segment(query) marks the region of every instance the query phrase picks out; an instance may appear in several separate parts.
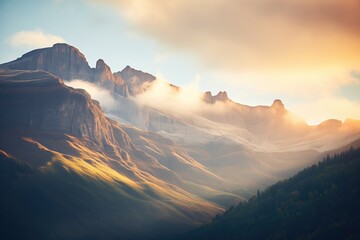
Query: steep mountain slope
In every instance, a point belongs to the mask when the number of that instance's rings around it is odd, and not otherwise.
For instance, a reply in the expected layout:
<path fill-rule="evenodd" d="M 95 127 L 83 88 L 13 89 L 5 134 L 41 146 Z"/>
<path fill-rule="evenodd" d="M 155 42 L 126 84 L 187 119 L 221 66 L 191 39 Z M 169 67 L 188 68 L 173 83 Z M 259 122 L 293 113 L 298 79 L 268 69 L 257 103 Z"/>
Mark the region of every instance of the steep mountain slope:
<path fill-rule="evenodd" d="M 41 69 L 49 72 L 66 80 L 79 79 L 92 83 L 110 90 L 112 96 L 116 101 L 116 105 L 105 113 L 122 123 L 134 126 L 142 130 L 159 134 L 170 140 L 187 153 L 187 155 L 205 167 L 214 174 L 235 186 L 232 192 L 237 191 L 245 197 L 247 190 L 254 191 L 260 186 L 266 186 L 282 178 L 290 175 L 309 164 L 319 161 L 328 152 L 345 146 L 354 141 L 360 139 L 360 121 L 354 120 L 347 120 L 343 122 L 335 120 L 328 120 L 316 126 L 310 126 L 300 117 L 286 109 L 281 100 L 275 100 L 271 106 L 249 106 L 233 102 L 228 96 L 226 92 L 220 92 L 214 96 L 210 92 L 202 93 L 189 91 L 167 83 L 163 83 L 150 74 L 126 66 L 122 71 L 112 74 L 110 69 L 101 59 L 97 62 L 95 70 L 89 67 L 85 58 L 77 49 L 66 44 L 56 44 L 52 47 L 32 51 L 11 62 L 0 65 L 0 68 L 27 70 Z"/>
<path fill-rule="evenodd" d="M 1 71 L 1 88 L 2 92 L 1 99 L 1 105 L 2 115 L 0 125 L 2 129 L 21 129 L 25 128 L 43 131 L 56 131 L 60 133 L 70 134 L 74 136 L 91 140 L 102 146 L 115 142 L 111 126 L 102 113 L 99 104 L 92 101 L 89 95 L 84 90 L 71 90 L 67 88 L 55 77 L 43 71 L 30 72 L 18 71 Z"/>
<path fill-rule="evenodd" d="M 133 145 L 143 152 L 133 152 L 131 153 L 141 161 L 137 161 L 137 166 L 141 169 L 154 175 L 166 182 L 174 184 L 189 192 L 222 206 L 226 207 L 238 200 L 242 201 L 248 198 L 252 194 L 241 184 L 236 184 L 219 177 L 211 172 L 201 164 L 193 159 L 189 154 L 178 145 L 156 133 L 146 132 L 131 126 L 123 126 L 122 128 L 130 137 Z M 163 166 L 173 174 L 166 174 L 160 171 L 158 165 Z M 174 175 L 179 177 L 174 179 Z M 144 157 L 143 153 L 147 153 Z"/>
<path fill-rule="evenodd" d="M 1 181 L 2 186 L 1 211 L 2 233 L 10 238 L 25 236 L 35 238 L 77 239 L 102 238 L 110 239 L 118 237 L 131 238 L 157 237 L 171 233 L 179 232 L 205 221 L 215 213 L 221 211 L 221 207 L 189 191 L 193 188 L 204 189 L 206 186 L 180 175 L 161 164 L 151 164 L 158 160 L 137 148 L 121 125 L 105 117 L 98 103 L 92 100 L 86 92 L 66 87 L 61 80 L 46 72 L 40 71 L 20 71 L 0 70 L 0 109 L 2 113 L 0 119 Z M 206 168 L 180 153 L 174 148 L 171 153 L 179 157 L 172 160 L 180 170 L 186 163 L 186 169 L 199 172 L 219 185 L 223 184 L 223 180 L 207 171 Z M 240 197 L 233 194 L 212 190 L 220 199 L 223 194 L 229 204 Z M 159 168 L 151 173 L 150 169 Z M 177 163 L 178 159 L 184 163 Z"/>
<path fill-rule="evenodd" d="M 204 226 L 188 234 L 184 239 L 358 239 L 360 235 L 360 208 L 358 204 L 360 200 L 360 180 L 359 176 L 360 166 L 360 149 L 355 150 L 351 148 L 350 150 L 325 160 L 302 171 L 290 179 L 277 183 L 251 199 L 247 202 L 231 208 L 224 213 L 213 219 L 212 223 Z"/>

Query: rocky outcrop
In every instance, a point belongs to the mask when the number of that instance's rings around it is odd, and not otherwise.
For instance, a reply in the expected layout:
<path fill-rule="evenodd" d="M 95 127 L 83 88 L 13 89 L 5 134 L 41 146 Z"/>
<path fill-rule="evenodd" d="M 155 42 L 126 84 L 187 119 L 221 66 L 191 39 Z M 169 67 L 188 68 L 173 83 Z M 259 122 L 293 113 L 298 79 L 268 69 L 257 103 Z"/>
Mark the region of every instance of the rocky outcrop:
<path fill-rule="evenodd" d="M 283 114 L 286 112 L 285 106 L 284 105 L 280 99 L 275 99 L 273 103 L 270 108 L 274 113 L 282 115 Z"/>
<path fill-rule="evenodd" d="M 208 103 L 209 104 L 213 104 L 217 102 L 217 101 L 226 102 L 230 100 L 228 97 L 227 92 L 225 91 L 221 91 L 216 95 L 213 96 L 211 92 L 209 91 L 208 91 L 204 93 L 203 98 L 204 102 Z"/>
<path fill-rule="evenodd" d="M 100 145 L 105 145 L 115 143 L 115 139 L 112 127 L 110 123 L 106 118 L 98 104 L 91 100 L 91 96 L 82 90 L 75 90 L 64 85 L 60 79 L 44 71 L 18 71 L 0 70 L 0 109 L 1 113 L 0 122 L 0 129 L 28 129 L 32 130 L 63 133 L 90 140 L 95 142 Z"/>
<path fill-rule="evenodd" d="M 25 54 L 16 60 L 6 63 L 0 65 L 0 69 L 17 70 L 41 70 L 46 71 L 64 80 L 69 80 L 78 79 L 88 81 L 98 85 L 118 94 L 126 97 L 130 95 L 136 95 L 144 91 L 144 83 L 150 83 L 156 79 L 153 75 L 134 69 L 127 65 L 122 71 L 113 74 L 109 66 L 101 59 L 98 60 L 94 69 L 90 67 L 84 55 L 76 48 L 64 43 L 58 43 L 51 47 L 34 50 Z"/>
<path fill-rule="evenodd" d="M 21 57 L 11 62 L 0 65 L 1 69 L 20 70 L 43 70 L 51 73 L 62 79 L 66 80 L 77 79 L 93 79 L 94 74 L 94 70 L 90 68 L 87 61 L 85 57 L 77 48 L 70 46 L 66 44 L 56 44 L 52 47 L 34 50 L 25 54 Z"/>
<path fill-rule="evenodd" d="M 123 96 L 128 96 L 128 88 L 124 80 L 120 77 L 112 74 L 110 67 L 101 59 L 99 59 L 96 64 L 96 65 L 93 82 L 100 86 L 113 91 Z"/>
<path fill-rule="evenodd" d="M 13 61 L 6 63 L 0 65 L 0 69 L 17 70 L 41 70 L 46 71 L 64 80 L 68 80 L 79 79 L 88 81 L 124 96 L 128 96 L 128 88 L 123 79 L 119 76 L 114 76 L 111 71 L 110 67 L 101 59 L 97 60 L 96 67 L 91 69 L 84 55 L 76 48 L 64 43 L 60 44 L 56 44 L 52 47 L 34 50 Z"/>
<path fill-rule="evenodd" d="M 141 93 L 147 88 L 144 88 L 144 83 L 150 83 L 156 79 L 154 75 L 137 70 L 134 69 L 129 66 L 126 66 L 122 71 L 115 73 L 114 74 L 115 77 L 119 77 L 125 81 L 129 91 L 130 95 L 136 95 Z"/>

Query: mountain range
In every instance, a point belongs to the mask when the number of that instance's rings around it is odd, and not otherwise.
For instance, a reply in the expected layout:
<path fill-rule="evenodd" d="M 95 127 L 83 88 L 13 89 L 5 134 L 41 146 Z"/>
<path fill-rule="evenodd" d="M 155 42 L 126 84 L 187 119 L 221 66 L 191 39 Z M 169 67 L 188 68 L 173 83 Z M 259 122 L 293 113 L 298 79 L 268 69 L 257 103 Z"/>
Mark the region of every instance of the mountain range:
<path fill-rule="evenodd" d="M 161 80 L 152 75 L 127 66 L 121 71 L 113 73 L 108 65 L 101 59 L 97 60 L 95 69 L 90 67 L 84 55 L 75 47 L 65 44 L 56 44 L 52 47 L 34 50 L 13 61 L 0 65 L 0 137 L 2 192 L 5 192 L 1 205 L 1 223 L 5 235 L 17 238 L 27 237 L 47 239 L 124 239 L 160 238 L 183 232 L 206 222 L 229 206 L 249 198 L 255 191 L 291 175 L 304 167 L 317 162 L 330 153 L 338 152 L 351 146 L 358 147 L 360 142 L 360 121 L 349 119 L 343 122 L 331 119 L 314 126 L 308 125 L 302 118 L 287 110 L 281 100 L 275 100 L 271 106 L 249 106 L 233 102 L 224 91 L 214 95 L 210 92 L 203 93 L 179 87 Z"/>

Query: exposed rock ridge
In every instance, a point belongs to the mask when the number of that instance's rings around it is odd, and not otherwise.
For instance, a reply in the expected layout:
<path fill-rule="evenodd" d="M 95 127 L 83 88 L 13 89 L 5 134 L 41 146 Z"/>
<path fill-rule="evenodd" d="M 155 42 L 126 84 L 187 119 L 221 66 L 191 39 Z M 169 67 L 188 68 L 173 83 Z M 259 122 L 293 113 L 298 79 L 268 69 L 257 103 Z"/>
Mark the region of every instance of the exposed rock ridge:
<path fill-rule="evenodd" d="M 25 54 L 21 57 L 13 61 L 6 63 L 0 65 L 0 69 L 19 70 L 43 70 L 55 75 L 60 78 L 66 80 L 80 79 L 85 80 L 106 88 L 119 94 L 124 96 L 128 96 L 128 87 L 121 77 L 117 77 L 113 75 L 109 66 L 101 59 L 98 60 L 96 64 L 96 68 L 91 68 L 88 63 L 84 55 L 76 48 L 64 43 L 53 44 L 53 47 L 45 48 L 34 50 Z"/>

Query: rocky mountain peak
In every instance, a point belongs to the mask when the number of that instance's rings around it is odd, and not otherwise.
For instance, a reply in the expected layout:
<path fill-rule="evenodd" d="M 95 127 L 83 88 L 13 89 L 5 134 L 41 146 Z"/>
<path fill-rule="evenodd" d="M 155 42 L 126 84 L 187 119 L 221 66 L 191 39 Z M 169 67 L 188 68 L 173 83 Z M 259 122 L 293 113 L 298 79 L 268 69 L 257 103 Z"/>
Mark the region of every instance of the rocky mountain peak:
<path fill-rule="evenodd" d="M 228 96 L 226 91 L 221 91 L 216 95 L 214 97 L 210 91 L 204 92 L 203 99 L 206 103 L 213 104 L 218 101 L 225 102 L 229 100 Z"/>
<path fill-rule="evenodd" d="M 155 76 L 154 76 L 150 74 L 133 68 L 128 65 L 123 69 L 123 70 L 114 74 L 114 76 L 117 76 L 122 78 L 125 82 L 128 87 L 129 92 L 131 95 L 135 95 L 140 94 L 143 90 L 143 89 L 142 85 L 147 82 L 151 82 L 155 80 Z"/>
<path fill-rule="evenodd" d="M 98 59 L 96 63 L 96 69 L 104 69 L 106 65 L 103 59 Z"/>
<path fill-rule="evenodd" d="M 111 68 L 107 65 L 103 59 L 98 59 L 96 63 L 96 66 L 94 72 L 94 76 L 92 81 L 96 84 L 100 86 L 115 92 L 123 96 L 128 96 L 128 88 L 126 84 L 123 79 L 119 76 L 115 74 L 112 73 Z"/>
<path fill-rule="evenodd" d="M 79 79 L 91 82 L 115 92 L 126 97 L 128 94 L 128 88 L 121 76 L 114 76 L 111 71 L 110 67 L 105 63 L 103 59 L 99 59 L 96 63 L 96 68 L 90 68 L 84 55 L 76 48 L 65 43 L 57 43 L 51 47 L 34 50 L 25 54 L 21 57 L 11 62 L 5 63 L 0 65 L 0 69 L 17 70 L 41 70 L 46 71 L 62 79 L 66 80 Z M 131 71 L 131 69 L 128 65 L 127 71 Z"/>
<path fill-rule="evenodd" d="M 225 101 L 229 100 L 228 96 L 226 91 L 221 91 L 214 97 L 216 101 L 220 101 L 227 102 Z"/>
<path fill-rule="evenodd" d="M 0 65 L 0 68 L 4 69 L 15 70 L 43 70 L 51 73 L 60 78 L 65 80 L 80 79 L 92 79 L 93 75 L 93 70 L 89 66 L 87 61 L 84 55 L 76 48 L 67 44 L 63 43 L 59 43 L 52 46 L 53 47 L 39 49 L 29 52 L 25 54 L 21 57 L 11 62 L 5 63 Z"/>
<path fill-rule="evenodd" d="M 121 72 L 135 71 L 137 71 L 131 67 L 132 66 L 127 65 L 126 66 Z"/>
<path fill-rule="evenodd" d="M 271 108 L 284 109 L 285 109 L 285 107 L 281 100 L 279 99 L 275 99 L 272 105 L 271 104 Z"/>
<path fill-rule="evenodd" d="M 95 69 L 93 81 L 98 85 L 104 87 L 108 89 L 113 90 L 115 89 L 115 80 L 110 68 L 104 61 L 103 59 L 99 59 L 96 63 L 96 67 Z"/>
<path fill-rule="evenodd" d="M 155 76 L 154 76 L 150 74 L 133 68 L 128 65 L 122 70 L 123 71 L 118 72 L 126 82 L 135 78 L 138 80 L 143 82 L 148 81 L 152 81 L 156 79 Z"/>
<path fill-rule="evenodd" d="M 208 103 L 212 103 L 212 96 L 213 98 L 211 91 L 208 91 L 204 93 L 203 98 L 204 102 Z"/>
<path fill-rule="evenodd" d="M 281 115 L 285 113 L 286 111 L 285 107 L 281 100 L 279 99 L 275 99 L 273 103 L 270 107 L 271 111 L 276 114 L 279 115 Z"/>
<path fill-rule="evenodd" d="M 105 63 L 103 59 L 98 59 L 96 63 L 95 71 L 104 71 L 108 72 L 108 74 L 112 75 L 111 68 Z"/>
<path fill-rule="evenodd" d="M 75 47 L 65 43 L 57 43 L 53 45 L 52 48 L 54 51 L 63 52 L 72 52 L 76 54 L 76 56 L 80 58 L 86 62 L 87 62 L 86 58 L 83 53 L 81 53 L 79 49 Z"/>

